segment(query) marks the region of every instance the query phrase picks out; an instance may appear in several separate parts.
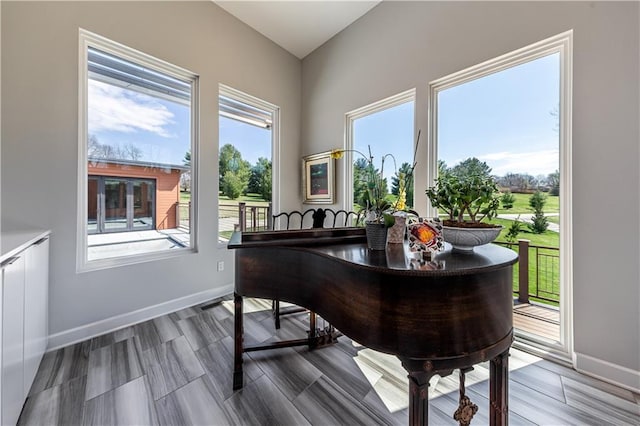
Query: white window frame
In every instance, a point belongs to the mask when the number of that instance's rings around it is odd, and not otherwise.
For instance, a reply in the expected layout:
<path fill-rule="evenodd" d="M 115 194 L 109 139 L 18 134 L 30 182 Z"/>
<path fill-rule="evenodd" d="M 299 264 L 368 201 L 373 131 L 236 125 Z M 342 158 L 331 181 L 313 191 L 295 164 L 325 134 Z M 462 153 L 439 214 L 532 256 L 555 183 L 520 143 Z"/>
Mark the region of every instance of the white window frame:
<path fill-rule="evenodd" d="M 343 205 L 345 210 L 349 211 L 353 211 L 353 164 L 354 130 L 354 123 L 357 119 L 401 105 L 410 102 L 414 102 L 414 113 L 413 122 L 414 124 L 412 152 L 415 152 L 416 128 L 416 89 L 413 88 L 370 104 L 349 112 L 345 116 L 345 134 L 344 147 L 345 151 L 344 170 L 344 181 L 343 195 L 344 193 Z M 415 207 L 415 188 L 413 204 Z M 413 183 L 415 187 L 415 179 Z"/>
<path fill-rule="evenodd" d="M 199 112 L 199 76 L 194 73 L 83 29 L 79 29 L 79 65 L 78 74 L 79 78 L 78 147 L 78 162 L 77 250 L 76 269 L 79 273 L 169 258 L 197 252 L 198 214 Z M 88 183 L 88 76 L 88 50 L 91 47 L 184 81 L 191 82 L 190 115 L 191 119 L 191 189 L 190 246 L 182 249 L 160 251 L 88 261 L 88 225 L 87 221 L 88 211 L 87 189 Z"/>
<path fill-rule="evenodd" d="M 224 96 L 258 109 L 269 112 L 271 115 L 272 122 L 270 123 L 271 137 L 272 187 L 272 212 L 280 211 L 280 204 L 281 200 L 280 193 L 280 108 L 276 105 L 241 91 L 225 84 L 219 83 L 219 87 L 218 106 L 219 104 L 219 96 Z M 227 243 L 220 241 L 219 221 L 218 220 L 217 229 L 218 248 L 226 247 Z M 218 143 L 218 154 L 219 156 L 220 145 Z M 217 208 L 219 218 L 219 202 Z M 216 187 L 219 188 L 219 181 Z"/>
<path fill-rule="evenodd" d="M 429 83 L 428 146 L 428 186 L 433 186 L 437 174 L 438 108 L 437 101 L 439 92 L 482 77 L 556 53 L 560 55 L 559 136 L 560 162 L 560 222 L 562 226 L 560 237 L 560 287 L 561 291 L 560 310 L 560 343 L 545 342 L 531 334 L 517 330 L 515 346 L 535 353 L 543 357 L 552 358 L 568 364 L 574 363 L 573 323 L 573 295 L 572 202 L 572 83 L 573 31 L 570 30 L 442 78 Z M 429 205 L 428 215 L 434 216 L 438 213 Z"/>

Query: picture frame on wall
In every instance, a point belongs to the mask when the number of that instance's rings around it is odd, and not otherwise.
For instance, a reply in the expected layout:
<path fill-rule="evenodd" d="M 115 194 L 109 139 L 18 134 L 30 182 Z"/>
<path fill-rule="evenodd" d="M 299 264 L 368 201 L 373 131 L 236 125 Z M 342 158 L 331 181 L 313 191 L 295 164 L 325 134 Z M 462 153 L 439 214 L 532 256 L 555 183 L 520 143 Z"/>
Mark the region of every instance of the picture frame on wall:
<path fill-rule="evenodd" d="M 302 160 L 303 174 L 303 203 L 308 204 L 333 204 L 335 201 L 335 171 L 334 164 L 335 160 L 331 156 L 331 151 L 304 156 Z"/>

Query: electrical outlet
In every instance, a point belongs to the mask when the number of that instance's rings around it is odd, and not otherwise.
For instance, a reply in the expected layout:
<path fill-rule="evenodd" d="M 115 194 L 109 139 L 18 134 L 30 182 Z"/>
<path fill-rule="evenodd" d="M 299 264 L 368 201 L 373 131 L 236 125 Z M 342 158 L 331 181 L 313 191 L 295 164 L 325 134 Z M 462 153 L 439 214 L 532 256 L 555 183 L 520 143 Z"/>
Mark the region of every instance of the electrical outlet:
<path fill-rule="evenodd" d="M 218 261 L 217 266 L 218 273 L 219 272 L 224 271 L 224 261 Z"/>

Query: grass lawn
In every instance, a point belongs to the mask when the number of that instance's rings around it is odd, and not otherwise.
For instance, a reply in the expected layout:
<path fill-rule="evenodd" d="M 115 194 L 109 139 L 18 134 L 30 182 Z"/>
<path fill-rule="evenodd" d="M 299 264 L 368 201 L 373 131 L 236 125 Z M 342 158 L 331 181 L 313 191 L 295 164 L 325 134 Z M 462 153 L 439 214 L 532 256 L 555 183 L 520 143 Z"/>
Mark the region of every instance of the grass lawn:
<path fill-rule="evenodd" d="M 537 292 L 540 296 L 554 300 L 558 300 L 558 296 L 560 292 L 559 250 L 555 249 L 547 249 L 532 247 L 530 246 L 541 246 L 559 248 L 559 233 L 551 231 L 546 231 L 541 234 L 533 234 L 524 223 L 517 239 L 526 239 L 530 241 L 528 271 L 529 269 L 529 294 L 534 296 Z M 495 242 L 507 243 L 505 236 L 508 228 L 512 222 L 511 220 L 501 219 L 492 219 L 490 223 L 501 224 L 504 228 Z M 519 286 L 519 270 L 520 264 L 515 264 L 513 274 L 513 286 L 514 292 L 518 290 Z M 510 248 L 517 252 L 518 250 L 518 244 L 517 242 Z M 541 302 L 557 306 L 557 303 L 546 301 Z M 537 300 L 535 297 L 531 297 L 532 300 Z"/>
<path fill-rule="evenodd" d="M 502 208 L 502 202 L 499 207 L 498 214 L 533 214 L 533 209 L 529 205 L 529 200 L 532 194 L 513 193 L 515 200 L 513 208 L 507 209 Z M 559 196 L 551 196 L 546 193 L 546 202 L 543 211 L 546 213 L 559 213 Z"/>
<path fill-rule="evenodd" d="M 524 222 L 521 226 L 521 231 L 517 238 L 530 240 L 530 244 L 551 247 L 559 248 L 559 233 L 548 230 L 541 234 L 533 234 Z M 504 228 L 496 240 L 500 242 L 507 242 L 506 237 L 505 237 L 509 227 L 513 221 L 506 219 L 495 218 L 486 222 L 502 225 Z"/>

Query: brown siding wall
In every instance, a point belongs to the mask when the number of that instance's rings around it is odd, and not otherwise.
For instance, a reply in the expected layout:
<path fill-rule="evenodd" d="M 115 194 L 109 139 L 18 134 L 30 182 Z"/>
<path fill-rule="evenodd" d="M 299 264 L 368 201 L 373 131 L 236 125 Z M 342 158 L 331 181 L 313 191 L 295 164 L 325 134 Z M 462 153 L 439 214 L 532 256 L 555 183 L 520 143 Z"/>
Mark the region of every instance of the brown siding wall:
<path fill-rule="evenodd" d="M 179 182 L 181 171 L 177 169 L 114 164 L 100 162 L 98 163 L 88 162 L 88 175 L 105 176 L 156 179 L 156 229 L 169 229 L 177 227 L 176 218 L 176 211 L 179 200 Z"/>

